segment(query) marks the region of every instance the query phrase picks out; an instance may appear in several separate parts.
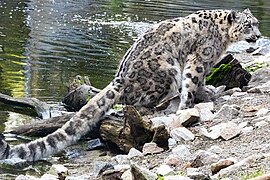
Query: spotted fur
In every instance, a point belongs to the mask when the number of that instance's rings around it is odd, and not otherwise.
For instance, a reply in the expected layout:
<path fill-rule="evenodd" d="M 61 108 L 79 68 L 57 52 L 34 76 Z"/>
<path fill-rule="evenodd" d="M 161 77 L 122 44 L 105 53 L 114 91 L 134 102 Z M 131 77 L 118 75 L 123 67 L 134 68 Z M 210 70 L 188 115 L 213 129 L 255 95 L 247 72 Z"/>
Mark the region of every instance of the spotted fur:
<path fill-rule="evenodd" d="M 194 97 L 198 91 L 203 89 L 204 85 L 204 79 L 207 72 L 220 58 L 230 43 L 241 40 L 256 41 L 260 36 L 257 20 L 248 9 L 241 12 L 230 10 L 205 10 L 196 12 L 184 18 L 179 18 L 163 21 L 155 25 L 135 42 L 123 57 L 115 77 L 110 84 L 93 98 L 62 127 L 53 133 L 47 136 L 25 144 L 21 144 L 10 147 L 0 136 L 0 159 L 20 157 L 18 158 L 34 161 L 43 158 L 60 151 L 66 147 L 77 142 L 84 135 L 97 125 L 101 118 L 115 103 L 131 104 L 137 107 L 152 108 L 165 98 L 171 97 L 181 92 L 181 101 L 178 109 L 185 109 L 193 106 Z"/>

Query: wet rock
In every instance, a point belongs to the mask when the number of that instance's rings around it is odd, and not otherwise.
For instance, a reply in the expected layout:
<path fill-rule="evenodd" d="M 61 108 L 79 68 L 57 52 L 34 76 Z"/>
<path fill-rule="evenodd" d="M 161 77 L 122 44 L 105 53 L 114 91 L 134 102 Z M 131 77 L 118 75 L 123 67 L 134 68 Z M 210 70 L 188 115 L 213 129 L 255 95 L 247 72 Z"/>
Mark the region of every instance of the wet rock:
<path fill-rule="evenodd" d="M 173 176 L 166 176 L 165 175 L 164 180 L 193 180 L 188 177 L 185 177 L 180 175 L 177 175 Z"/>
<path fill-rule="evenodd" d="M 200 103 L 195 105 L 194 108 L 196 108 L 199 112 L 200 116 L 200 120 L 204 122 L 205 121 L 212 121 L 214 118 L 214 114 L 212 112 L 214 109 L 214 103 L 212 102 L 208 102 L 206 103 Z"/>
<path fill-rule="evenodd" d="M 229 159 L 222 159 L 217 162 L 212 164 L 211 163 L 211 168 L 212 174 L 214 174 L 218 173 L 221 169 L 225 168 L 234 164 L 235 162 Z"/>
<path fill-rule="evenodd" d="M 220 159 L 218 155 L 214 153 L 202 150 L 199 150 L 196 154 L 196 156 L 194 160 L 191 165 L 193 167 L 197 167 L 195 168 L 211 164 L 216 162 Z"/>
<path fill-rule="evenodd" d="M 210 179 L 209 175 L 207 175 L 200 171 L 200 169 L 196 168 L 187 168 L 186 173 L 188 177 L 194 180 L 210 180 Z"/>
<path fill-rule="evenodd" d="M 150 154 L 154 154 L 159 153 L 164 151 L 164 149 L 159 147 L 158 147 L 156 143 L 150 142 L 152 143 L 145 143 L 143 147 L 142 151 L 144 155 Z"/>
<path fill-rule="evenodd" d="M 215 177 L 224 178 L 222 177 L 227 177 L 238 172 L 242 169 L 249 167 L 256 162 L 260 162 L 263 157 L 262 155 L 252 155 L 232 165 L 227 167 L 227 168 L 222 169 L 217 173 Z"/>
<path fill-rule="evenodd" d="M 209 132 L 204 128 L 202 126 L 201 131 L 201 132 L 203 135 L 212 139 L 216 139 L 220 137 L 221 137 L 225 140 L 229 140 L 235 137 L 240 134 L 241 130 L 236 124 L 232 122 L 227 122 L 229 123 L 221 123 L 217 125 L 210 127 L 210 132 Z"/>
<path fill-rule="evenodd" d="M 169 165 L 163 164 L 161 165 L 157 168 L 156 173 L 161 175 L 164 176 L 172 172 L 173 172 L 173 170 Z"/>
<path fill-rule="evenodd" d="M 183 141 L 181 140 L 187 141 L 194 140 L 195 136 L 193 133 L 186 128 L 184 127 L 180 127 L 173 129 L 170 133 L 171 137 L 177 141 Z"/>
<path fill-rule="evenodd" d="M 143 153 L 136 149 L 135 148 L 131 148 L 128 154 L 128 158 L 130 159 L 134 157 L 142 157 L 143 155 Z"/>
<path fill-rule="evenodd" d="M 98 177 L 99 176 L 104 172 L 107 170 L 111 170 L 114 169 L 114 166 L 111 164 L 107 162 L 100 161 L 96 161 L 95 163 L 94 161 L 93 173 L 94 177 Z"/>
<path fill-rule="evenodd" d="M 178 158 L 182 159 L 183 160 L 189 160 L 191 159 L 191 155 L 192 155 L 189 150 L 189 148 L 185 145 L 178 145 L 178 146 L 172 149 L 172 151 L 173 155 L 178 156 Z"/>
<path fill-rule="evenodd" d="M 177 116 L 175 117 L 173 121 L 170 125 L 170 128 L 173 129 L 177 128 L 182 126 L 187 127 L 198 122 L 199 122 L 199 114 L 198 110 L 194 108 L 189 108 L 191 109 L 180 110 L 177 112 Z"/>
<path fill-rule="evenodd" d="M 132 164 L 131 167 L 131 172 L 134 180 L 154 180 L 158 178 L 157 174 L 152 172 L 151 171 L 147 169 L 134 164 Z"/>
<path fill-rule="evenodd" d="M 87 150 L 92 150 L 100 148 L 103 148 L 104 146 L 104 145 L 100 140 L 99 138 L 95 138 L 97 139 L 93 139 L 87 142 L 88 147 Z"/>
<path fill-rule="evenodd" d="M 224 104 L 218 112 L 213 115 L 215 115 L 215 119 L 219 119 L 227 121 L 229 121 L 234 118 L 238 116 L 239 114 L 239 110 L 240 110 L 239 106 L 235 105 L 232 105 Z"/>

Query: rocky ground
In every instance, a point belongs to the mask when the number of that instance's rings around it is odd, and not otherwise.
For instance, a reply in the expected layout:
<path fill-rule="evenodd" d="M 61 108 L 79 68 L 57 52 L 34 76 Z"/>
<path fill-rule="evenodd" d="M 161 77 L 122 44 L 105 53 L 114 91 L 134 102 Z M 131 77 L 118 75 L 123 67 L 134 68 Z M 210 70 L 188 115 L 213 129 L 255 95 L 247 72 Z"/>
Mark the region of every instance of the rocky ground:
<path fill-rule="evenodd" d="M 270 54 L 262 48 L 251 54 L 247 53 L 235 54 L 234 56 L 243 63 L 243 67 L 259 67 L 264 66 L 265 68 L 260 68 L 253 73 L 252 78 L 248 86 L 242 89 L 237 88 L 222 92 L 217 92 L 219 97 L 212 103 L 204 103 L 198 104 L 192 109 L 180 112 L 178 115 L 172 114 L 152 119 L 153 125 L 164 124 L 170 132 L 169 149 L 162 149 L 155 144 L 150 142 L 144 145 L 142 152 L 132 148 L 128 154 L 122 154 L 114 155 L 103 150 L 87 151 L 88 147 L 84 144 L 79 144 L 69 148 L 69 152 L 74 152 L 68 156 L 72 158 L 65 162 L 63 160 L 60 166 L 59 159 L 50 159 L 54 165 L 50 169 L 41 179 L 88 179 L 103 179 L 146 180 L 162 179 L 166 180 L 215 179 L 229 179 L 233 180 L 244 179 L 263 180 L 270 179 L 270 142 L 269 138 L 270 130 L 270 68 L 267 68 L 270 63 Z M 18 180 L 34 179 L 33 177 L 21 175 L 16 178 Z M 244 47 L 238 51 L 243 52 Z M 255 56 L 256 52 L 261 55 Z M 190 124 L 184 127 L 183 124 Z M 76 154 L 77 151 L 81 153 Z"/>

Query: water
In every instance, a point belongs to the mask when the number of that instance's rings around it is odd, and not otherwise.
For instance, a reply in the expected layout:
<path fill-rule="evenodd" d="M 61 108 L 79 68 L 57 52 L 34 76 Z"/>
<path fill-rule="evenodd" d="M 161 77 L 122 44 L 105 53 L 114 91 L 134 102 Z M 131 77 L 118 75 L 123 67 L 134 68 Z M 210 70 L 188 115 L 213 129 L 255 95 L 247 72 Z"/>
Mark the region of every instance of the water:
<path fill-rule="evenodd" d="M 23 2 L 19 0 L 0 0 L 0 92 L 17 97 L 34 97 L 52 104 L 60 102 L 67 90 L 66 85 L 76 74 L 88 75 L 93 85 L 101 89 L 112 80 L 119 61 L 125 52 L 136 38 L 140 34 L 146 30 L 152 24 L 164 19 L 187 15 L 195 10 L 204 9 L 214 9 L 218 8 L 227 9 L 243 9 L 247 7 L 253 12 L 260 21 L 260 28 L 264 36 L 270 36 L 270 32 L 268 27 L 270 27 L 270 0 L 245 0 L 241 1 L 229 0 L 207 0 L 203 1 L 197 0 L 174 0 L 170 1 L 160 0 L 140 0 L 138 1 L 128 0 L 28 0 Z M 0 112 L 0 124 L 10 117 L 9 111 L 1 109 Z"/>

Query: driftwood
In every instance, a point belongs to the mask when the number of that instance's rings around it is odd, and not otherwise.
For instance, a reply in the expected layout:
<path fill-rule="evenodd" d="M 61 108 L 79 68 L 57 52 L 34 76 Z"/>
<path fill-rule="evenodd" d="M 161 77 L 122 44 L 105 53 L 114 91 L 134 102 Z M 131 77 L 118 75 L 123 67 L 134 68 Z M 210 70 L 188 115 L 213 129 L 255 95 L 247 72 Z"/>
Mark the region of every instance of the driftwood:
<path fill-rule="evenodd" d="M 164 126 L 153 129 L 150 122 L 145 119 L 143 119 L 135 108 L 131 106 L 125 106 L 124 109 L 124 118 L 113 118 L 107 117 L 102 120 L 99 128 L 99 132 L 95 130 L 89 132 L 87 136 L 94 138 L 100 135 L 101 138 L 108 143 L 112 143 L 118 146 L 123 152 L 128 152 L 130 148 L 134 147 L 141 150 L 144 143 L 149 142 L 156 142 L 160 147 L 167 148 L 167 142 L 169 135 L 167 131 Z M 16 128 L 10 132 L 19 135 L 42 137 L 53 132 L 60 127 L 72 117 L 75 113 L 71 113 L 61 116 L 52 118 L 45 121 L 41 121 L 28 124 Z"/>
<path fill-rule="evenodd" d="M 1 102 L 8 105 L 22 107 L 27 109 L 28 108 L 32 109 L 37 113 L 38 117 L 42 118 L 43 119 L 47 119 L 51 117 L 50 112 L 50 106 L 46 103 L 39 100 L 35 98 L 14 98 L 10 96 L 3 94 L 0 93 L 0 102 Z"/>

